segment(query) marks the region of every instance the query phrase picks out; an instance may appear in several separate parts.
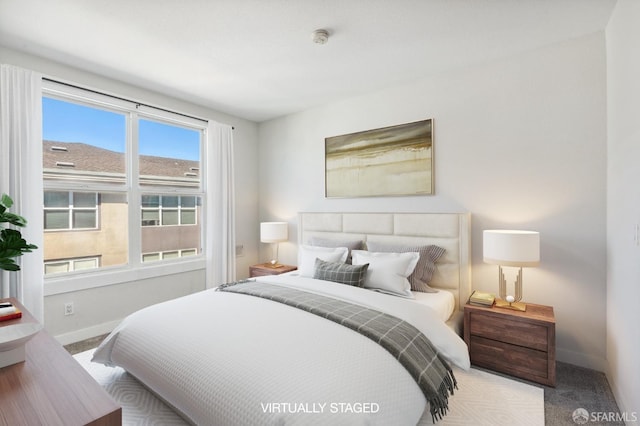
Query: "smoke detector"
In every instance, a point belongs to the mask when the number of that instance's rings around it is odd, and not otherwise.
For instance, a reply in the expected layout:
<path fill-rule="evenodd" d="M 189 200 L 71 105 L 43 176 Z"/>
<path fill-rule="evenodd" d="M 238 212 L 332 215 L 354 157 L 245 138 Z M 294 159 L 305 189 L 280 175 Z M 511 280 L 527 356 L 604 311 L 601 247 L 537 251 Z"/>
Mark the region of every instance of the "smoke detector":
<path fill-rule="evenodd" d="M 319 44 L 326 44 L 328 41 L 329 36 L 329 32 L 327 30 L 321 29 L 317 29 L 319 30 L 315 30 L 312 34 L 312 39 L 314 43 Z"/>

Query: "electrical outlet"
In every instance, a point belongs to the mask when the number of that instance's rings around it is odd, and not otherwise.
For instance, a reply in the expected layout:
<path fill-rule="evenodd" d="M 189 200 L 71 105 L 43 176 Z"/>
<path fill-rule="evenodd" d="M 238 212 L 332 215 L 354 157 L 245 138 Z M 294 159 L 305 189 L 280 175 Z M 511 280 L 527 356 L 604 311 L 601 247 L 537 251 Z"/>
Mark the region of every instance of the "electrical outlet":
<path fill-rule="evenodd" d="M 73 302 L 69 302 L 64 304 L 64 315 L 66 316 L 75 314 L 74 313 L 74 306 Z"/>
<path fill-rule="evenodd" d="M 240 257 L 244 256 L 244 246 L 242 245 L 236 245 L 235 247 L 235 251 L 236 257 Z"/>

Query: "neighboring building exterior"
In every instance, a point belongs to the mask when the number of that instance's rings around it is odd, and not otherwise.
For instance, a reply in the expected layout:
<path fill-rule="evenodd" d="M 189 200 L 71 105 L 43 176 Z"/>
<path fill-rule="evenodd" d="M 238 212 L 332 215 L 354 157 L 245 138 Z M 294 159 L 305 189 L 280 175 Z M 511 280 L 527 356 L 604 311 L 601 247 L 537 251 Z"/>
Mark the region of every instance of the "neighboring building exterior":
<path fill-rule="evenodd" d="M 126 264 L 128 260 L 129 234 L 127 193 L 120 190 L 126 182 L 124 154 L 82 143 L 43 141 L 43 176 L 45 184 L 44 203 L 44 248 L 45 274 Z M 142 228 L 141 241 L 143 262 L 193 255 L 201 252 L 201 204 L 198 196 L 190 195 L 157 194 L 158 187 L 165 187 L 172 192 L 180 188 L 198 188 L 200 180 L 199 162 L 186 160 L 139 155 L 140 185 L 144 188 L 147 184 L 154 192 L 142 196 L 140 217 Z M 68 191 L 46 183 L 72 181 L 74 189 L 81 188 L 78 182 L 86 182 L 88 190 L 81 189 Z M 115 187 L 113 192 L 103 190 L 111 185 Z M 96 185 L 100 185 L 101 190 L 95 190 Z"/>

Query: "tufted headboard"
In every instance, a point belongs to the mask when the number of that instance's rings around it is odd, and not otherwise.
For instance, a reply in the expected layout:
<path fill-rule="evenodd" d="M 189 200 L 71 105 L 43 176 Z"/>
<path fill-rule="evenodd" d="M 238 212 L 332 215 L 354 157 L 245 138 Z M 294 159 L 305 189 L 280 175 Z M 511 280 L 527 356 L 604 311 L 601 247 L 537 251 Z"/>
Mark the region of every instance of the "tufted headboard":
<path fill-rule="evenodd" d="M 340 213 L 300 212 L 298 216 L 298 244 L 308 244 L 312 236 L 327 238 L 351 240 L 377 241 L 389 244 L 418 245 L 434 244 L 446 249 L 446 253 L 439 260 L 430 286 L 451 292 L 457 300 L 457 307 L 461 312 L 471 292 L 470 243 L 470 215 L 466 213 Z"/>

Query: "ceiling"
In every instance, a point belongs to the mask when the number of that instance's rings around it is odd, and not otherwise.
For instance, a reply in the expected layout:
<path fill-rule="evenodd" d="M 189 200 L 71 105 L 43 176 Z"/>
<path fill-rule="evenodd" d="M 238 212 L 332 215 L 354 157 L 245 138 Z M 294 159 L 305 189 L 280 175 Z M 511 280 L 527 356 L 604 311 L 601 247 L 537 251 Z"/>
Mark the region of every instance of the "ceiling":
<path fill-rule="evenodd" d="M 306 109 L 332 101 L 397 85 L 417 79 L 604 30 L 616 0 L 230 0 L 0 0 L 0 44 L 212 108 L 219 111 L 258 122 Z M 321 27 L 330 33 L 328 44 L 321 45 L 312 43 L 311 33 Z"/>

